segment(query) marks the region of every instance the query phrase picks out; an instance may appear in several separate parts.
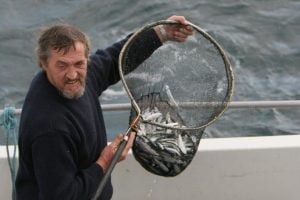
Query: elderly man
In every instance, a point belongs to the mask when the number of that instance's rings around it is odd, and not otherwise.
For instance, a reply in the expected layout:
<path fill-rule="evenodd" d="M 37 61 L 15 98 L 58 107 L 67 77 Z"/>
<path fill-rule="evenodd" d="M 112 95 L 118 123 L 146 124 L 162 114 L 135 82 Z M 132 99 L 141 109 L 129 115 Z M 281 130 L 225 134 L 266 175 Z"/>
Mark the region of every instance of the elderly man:
<path fill-rule="evenodd" d="M 119 81 L 118 66 L 118 57 L 122 47 L 128 38 L 116 43 L 104 50 L 97 50 L 95 54 L 89 56 L 90 45 L 87 36 L 75 27 L 68 25 L 56 25 L 43 31 L 38 41 L 37 50 L 37 58 L 42 71 L 34 77 L 24 103 L 19 132 L 19 169 L 16 182 L 17 198 L 21 200 L 68 199 L 88 200 L 92 197 L 109 165 L 117 147 L 124 137 L 120 134 L 108 146 L 102 112 L 98 98 L 107 87 Z M 182 26 L 175 27 L 165 26 L 163 32 L 157 27 L 147 33 L 147 37 L 151 37 L 151 44 L 147 44 L 147 54 L 152 53 L 166 40 L 184 41 L 192 32 L 191 28 Z M 110 179 L 106 185 L 99 199 L 110 199 L 113 191 Z M 134 140 L 134 134 L 131 134 L 127 145 L 120 160 L 124 160 Z M 176 20 L 183 24 L 188 23 L 183 16 L 173 16 L 168 19 Z M 137 56 L 150 57 L 141 51 Z"/>

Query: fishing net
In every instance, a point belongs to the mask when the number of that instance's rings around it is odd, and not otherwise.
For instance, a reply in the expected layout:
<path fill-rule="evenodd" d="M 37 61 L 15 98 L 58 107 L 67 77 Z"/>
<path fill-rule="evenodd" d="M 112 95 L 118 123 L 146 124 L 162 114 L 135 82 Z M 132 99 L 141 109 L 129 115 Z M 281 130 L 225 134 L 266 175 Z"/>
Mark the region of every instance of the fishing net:
<path fill-rule="evenodd" d="M 233 73 L 227 57 L 221 47 L 210 35 L 194 24 L 189 24 L 194 30 L 192 35 L 184 42 L 167 41 L 154 49 L 148 49 L 155 41 L 151 32 L 155 26 L 184 26 L 174 21 L 165 20 L 150 24 L 142 28 L 132 35 L 123 48 L 119 58 L 121 80 L 131 100 L 132 106 L 130 117 L 131 126 L 136 125 L 137 135 L 133 147 L 133 153 L 135 158 L 144 168 L 152 173 L 163 176 L 175 176 L 182 172 L 191 162 L 197 151 L 204 129 L 218 118 L 225 111 L 231 98 L 233 90 Z"/>

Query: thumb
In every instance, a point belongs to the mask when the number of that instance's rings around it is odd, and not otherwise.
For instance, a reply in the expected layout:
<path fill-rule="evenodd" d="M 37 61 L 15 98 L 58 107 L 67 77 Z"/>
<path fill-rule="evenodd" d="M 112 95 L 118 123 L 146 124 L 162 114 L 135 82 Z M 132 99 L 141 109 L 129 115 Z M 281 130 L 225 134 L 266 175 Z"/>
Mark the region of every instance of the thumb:
<path fill-rule="evenodd" d="M 169 19 L 179 22 L 184 25 L 187 25 L 188 23 L 188 22 L 184 16 L 171 16 Z"/>
<path fill-rule="evenodd" d="M 118 146 L 121 141 L 123 140 L 124 136 L 121 134 L 119 134 L 119 136 L 118 134 L 112 142 L 115 146 Z"/>

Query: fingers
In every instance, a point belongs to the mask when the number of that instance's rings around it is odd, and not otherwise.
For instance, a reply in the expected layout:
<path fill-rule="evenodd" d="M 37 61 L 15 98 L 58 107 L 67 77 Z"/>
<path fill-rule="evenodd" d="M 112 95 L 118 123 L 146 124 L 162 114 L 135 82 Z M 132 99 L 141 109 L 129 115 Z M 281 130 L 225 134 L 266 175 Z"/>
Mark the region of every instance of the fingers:
<path fill-rule="evenodd" d="M 128 153 L 131 148 L 132 148 L 134 140 L 135 140 L 136 132 L 131 132 L 129 136 L 129 138 L 125 149 L 127 153 Z"/>
<path fill-rule="evenodd" d="M 174 31 L 173 33 L 173 37 L 172 38 L 174 41 L 183 42 L 191 35 L 193 34 L 193 31 L 191 30 L 187 27 L 182 27 L 178 28 L 178 31 Z"/>
<path fill-rule="evenodd" d="M 177 27 L 175 28 L 177 29 L 173 29 L 171 33 L 170 31 L 170 35 L 169 39 L 173 41 L 182 42 L 184 42 L 189 36 L 193 34 L 193 29 L 189 26 L 179 26 Z"/>
<path fill-rule="evenodd" d="M 133 145 L 136 133 L 135 132 L 131 132 L 128 137 L 121 134 L 116 137 L 111 143 L 104 148 L 96 162 L 97 163 L 101 166 L 104 172 L 106 171 L 113 157 L 116 152 L 121 141 L 122 141 L 125 139 L 127 139 L 127 143 L 123 151 L 119 160 L 120 161 L 124 160 L 127 156 L 129 151 Z"/>
<path fill-rule="evenodd" d="M 187 25 L 188 23 L 188 22 L 185 18 L 184 16 L 177 16 L 175 15 L 170 17 L 167 19 L 177 21 L 184 25 Z"/>
<path fill-rule="evenodd" d="M 111 144 L 107 146 L 102 150 L 101 154 L 97 160 L 96 163 L 98 163 L 102 168 L 105 173 L 111 161 L 113 156 L 117 149 L 117 145 L 111 143 Z"/>
<path fill-rule="evenodd" d="M 181 24 L 177 25 L 164 25 L 164 27 L 166 31 L 168 36 L 168 40 L 180 42 L 184 42 L 187 38 L 193 34 L 193 28 L 187 24 L 189 24 L 189 23 L 185 18 L 184 16 L 173 16 L 167 19 L 177 21 Z"/>
<path fill-rule="evenodd" d="M 117 135 L 114 139 L 108 146 L 111 150 L 114 154 L 115 153 L 120 143 L 123 139 L 123 135 L 122 134 L 118 134 L 120 135 Z"/>
<path fill-rule="evenodd" d="M 129 137 L 121 134 L 116 137 L 108 146 L 109 147 L 113 155 L 116 152 L 121 141 L 125 140 L 123 139 L 127 140 L 127 143 L 123 151 L 119 160 L 120 161 L 125 160 L 128 154 L 128 153 L 133 145 L 133 144 L 135 137 L 136 133 L 135 132 L 131 132 L 129 135 Z M 129 138 L 124 138 L 127 137 Z"/>
<path fill-rule="evenodd" d="M 122 153 L 122 157 L 121 155 L 120 161 L 123 160 L 125 160 L 126 159 L 129 152 L 133 145 L 133 144 L 136 134 L 135 132 L 131 132 L 129 135 L 129 138 L 128 138 L 126 146 L 123 152 Z"/>
<path fill-rule="evenodd" d="M 164 42 L 169 40 L 171 41 L 184 42 L 187 38 L 193 34 L 193 29 L 190 25 L 189 27 L 189 22 L 186 20 L 184 16 L 174 16 L 176 15 L 169 17 L 168 20 L 171 20 L 179 22 L 181 24 L 171 25 L 166 25 L 168 24 L 156 26 L 154 29 L 161 42 L 164 43 Z"/>
<path fill-rule="evenodd" d="M 185 35 L 189 36 L 193 34 L 193 28 L 191 26 L 187 25 L 179 28 L 179 32 L 180 32 Z"/>

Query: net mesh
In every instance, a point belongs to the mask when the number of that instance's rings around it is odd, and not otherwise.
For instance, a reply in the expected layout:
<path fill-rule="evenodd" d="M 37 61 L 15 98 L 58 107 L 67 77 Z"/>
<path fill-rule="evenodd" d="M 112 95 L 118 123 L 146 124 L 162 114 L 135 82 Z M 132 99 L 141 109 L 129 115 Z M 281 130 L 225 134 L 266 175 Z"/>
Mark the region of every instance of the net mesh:
<path fill-rule="evenodd" d="M 132 107 L 130 118 L 130 122 L 140 115 L 141 119 L 138 125 L 138 131 L 133 150 L 135 157 L 145 169 L 153 173 L 163 176 L 175 176 L 183 171 L 192 160 L 196 152 L 205 127 L 211 123 L 223 113 L 231 97 L 233 77 L 231 69 L 226 57 L 219 45 L 208 35 L 193 24 L 194 32 L 185 42 L 181 43 L 170 41 L 166 42 L 161 46 L 150 52 L 144 53 L 142 52 L 149 50 L 147 46 L 154 41 L 146 37 L 151 37 L 151 30 L 158 24 L 146 27 L 132 37 L 122 54 L 121 77 L 132 97 L 132 101 L 136 102 L 140 110 Z M 178 24 L 168 24 L 168 26 L 178 26 Z M 138 56 L 141 61 L 136 61 Z"/>

